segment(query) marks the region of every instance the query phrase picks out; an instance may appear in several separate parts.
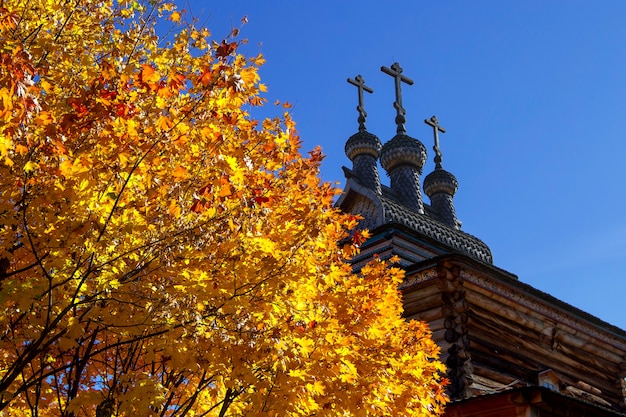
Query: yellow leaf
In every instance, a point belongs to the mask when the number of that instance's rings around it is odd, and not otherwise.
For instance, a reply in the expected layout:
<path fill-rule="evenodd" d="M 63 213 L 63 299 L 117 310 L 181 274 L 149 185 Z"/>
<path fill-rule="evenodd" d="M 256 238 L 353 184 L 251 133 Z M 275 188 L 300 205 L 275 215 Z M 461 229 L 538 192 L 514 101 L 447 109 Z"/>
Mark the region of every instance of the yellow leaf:
<path fill-rule="evenodd" d="M 181 207 L 176 201 L 172 201 L 169 206 L 168 209 L 169 213 L 174 217 L 179 217 L 182 211 Z"/>
<path fill-rule="evenodd" d="M 24 168 L 23 168 L 25 172 L 29 173 L 37 169 L 39 166 L 37 163 L 29 160 L 24 166 Z"/>
<path fill-rule="evenodd" d="M 245 68 L 247 69 L 242 70 L 240 74 L 241 78 L 244 82 L 247 85 L 251 85 L 258 81 L 259 77 L 257 73 L 256 74 L 256 69 L 250 68 Z"/>
<path fill-rule="evenodd" d="M 316 381 L 312 384 L 308 383 L 306 386 L 307 390 L 314 394 L 315 395 L 324 395 L 325 389 L 325 388 L 324 384 L 320 381 Z"/>
<path fill-rule="evenodd" d="M 313 352 L 315 343 L 309 338 L 304 338 L 294 338 L 294 340 L 299 346 L 299 350 L 304 356 L 308 356 L 309 354 Z"/>
<path fill-rule="evenodd" d="M 173 11 L 168 19 L 176 23 L 180 23 L 181 17 L 181 13 L 177 11 Z"/>
<path fill-rule="evenodd" d="M 303 380 L 306 378 L 307 374 L 304 370 L 300 369 L 293 369 L 295 370 L 290 370 L 288 373 L 290 377 L 297 378 Z"/>
<path fill-rule="evenodd" d="M 262 66 L 266 61 L 263 55 L 264 54 L 260 54 L 253 58 L 251 58 L 251 62 L 256 66 Z"/>
<path fill-rule="evenodd" d="M 276 245 L 274 242 L 267 238 L 261 237 L 257 237 L 254 241 L 261 251 L 268 253 L 274 253 L 276 249 Z"/>

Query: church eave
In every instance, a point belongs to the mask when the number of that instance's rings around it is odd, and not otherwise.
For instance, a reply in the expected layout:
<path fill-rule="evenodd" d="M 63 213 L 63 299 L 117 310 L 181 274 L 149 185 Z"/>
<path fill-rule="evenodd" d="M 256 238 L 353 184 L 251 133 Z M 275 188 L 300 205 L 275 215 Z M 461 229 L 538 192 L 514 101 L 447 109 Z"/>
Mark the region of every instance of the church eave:
<path fill-rule="evenodd" d="M 555 311 L 559 311 L 580 321 L 571 325 L 575 327 L 585 326 L 587 333 L 593 333 L 595 328 L 595 336 L 599 336 L 598 332 L 602 333 L 604 342 L 615 344 L 617 348 L 626 351 L 626 331 L 574 306 L 519 280 L 517 276 L 501 268 L 482 262 L 463 254 L 445 254 L 418 262 L 406 269 L 406 278 L 401 287 L 404 292 L 412 286 L 419 283 L 419 275 L 425 276 L 430 274 L 423 275 L 426 271 L 435 269 L 438 265 L 446 264 L 459 266 L 464 272 L 463 276 L 471 280 L 475 277 L 491 280 L 495 285 L 490 287 L 490 291 L 496 291 L 497 287 L 510 289 L 521 295 L 530 303 L 534 305 L 534 309 L 549 309 Z M 522 300 L 519 296 L 515 298 Z"/>

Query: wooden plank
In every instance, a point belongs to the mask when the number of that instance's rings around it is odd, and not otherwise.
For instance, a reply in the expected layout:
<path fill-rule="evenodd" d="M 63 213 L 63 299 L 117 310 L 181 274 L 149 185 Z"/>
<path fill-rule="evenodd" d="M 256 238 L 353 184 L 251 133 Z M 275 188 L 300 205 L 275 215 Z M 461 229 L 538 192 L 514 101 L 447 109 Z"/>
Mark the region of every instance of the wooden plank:
<path fill-rule="evenodd" d="M 526 380 L 532 374 L 533 378 L 527 381 L 531 383 L 536 383 L 535 377 L 536 373 L 549 368 L 553 370 L 567 383 L 571 385 L 576 385 L 578 381 L 582 381 L 601 390 L 605 396 L 609 396 L 619 401 L 619 393 L 615 383 L 606 378 L 607 374 L 612 375 L 613 373 L 605 369 L 597 368 L 588 358 L 570 357 L 560 352 L 553 351 L 549 349 L 539 349 L 532 343 L 527 344 L 519 341 L 510 341 L 500 335 L 485 330 L 476 335 L 472 333 L 469 352 L 472 358 L 472 365 L 479 368 L 482 364 L 493 369 L 499 369 L 508 374 L 518 375 Z"/>

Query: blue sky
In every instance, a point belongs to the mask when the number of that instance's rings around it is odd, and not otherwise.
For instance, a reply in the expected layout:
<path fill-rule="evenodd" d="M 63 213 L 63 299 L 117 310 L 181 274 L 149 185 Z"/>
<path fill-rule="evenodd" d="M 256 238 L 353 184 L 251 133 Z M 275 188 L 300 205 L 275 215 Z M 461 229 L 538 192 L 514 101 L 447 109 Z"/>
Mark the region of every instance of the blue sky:
<path fill-rule="evenodd" d="M 179 7 L 206 24 L 218 41 L 246 15 L 249 21 L 240 32 L 249 42 L 242 50 L 251 56 L 262 52 L 268 60 L 260 72 L 271 104 L 278 99 L 294 104 L 292 113 L 307 151 L 320 144 L 327 156 L 323 165 L 323 180 L 343 182 L 342 165 L 351 166 L 343 150 L 346 139 L 357 131 L 357 91 L 345 79 L 361 74 L 375 92 L 365 96 L 368 130 L 385 142 L 395 134 L 393 80 L 379 70 L 398 61 L 415 84 L 403 88 L 408 134 L 421 140 L 430 151 L 433 145 L 432 130 L 422 121 L 435 114 L 448 132 L 440 137 L 444 168 L 454 174 L 461 184 L 454 203 L 464 230 L 484 240 L 492 249 L 495 265 L 518 275 L 520 280 L 622 328 L 626 328 L 626 315 L 622 309 L 626 287 L 626 218 L 624 214 L 626 167 L 626 2 L 606 0 L 601 2 L 569 0 L 521 1 L 482 0 L 420 1 L 243 1 L 178 0 Z M 424 174 L 433 169 L 432 150 Z M 268 104 L 267 115 L 282 111 Z"/>

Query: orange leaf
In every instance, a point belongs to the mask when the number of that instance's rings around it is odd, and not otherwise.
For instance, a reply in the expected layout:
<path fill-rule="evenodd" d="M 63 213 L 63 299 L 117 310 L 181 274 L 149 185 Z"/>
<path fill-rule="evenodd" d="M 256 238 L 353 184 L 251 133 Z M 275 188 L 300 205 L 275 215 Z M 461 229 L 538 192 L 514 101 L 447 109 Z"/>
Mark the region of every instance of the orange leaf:
<path fill-rule="evenodd" d="M 171 120 L 166 116 L 162 116 L 158 119 L 157 123 L 157 127 L 162 131 L 166 131 L 170 130 L 173 126 L 173 124 Z"/>
<path fill-rule="evenodd" d="M 188 170 L 184 167 L 179 165 L 172 171 L 172 175 L 175 179 L 180 180 L 184 180 L 188 178 L 189 174 Z"/>
<path fill-rule="evenodd" d="M 158 87 L 158 82 L 161 78 L 159 73 L 149 64 L 143 64 L 140 71 L 139 78 L 141 83 L 145 86 L 149 87 L 150 90 L 156 90 Z"/>
<path fill-rule="evenodd" d="M 231 187 L 230 184 L 226 183 L 220 188 L 219 197 L 226 197 L 231 195 L 232 193 Z"/>
<path fill-rule="evenodd" d="M 21 144 L 17 144 L 15 147 L 15 152 L 16 152 L 21 155 L 24 155 L 28 152 L 28 148 L 25 146 Z"/>

